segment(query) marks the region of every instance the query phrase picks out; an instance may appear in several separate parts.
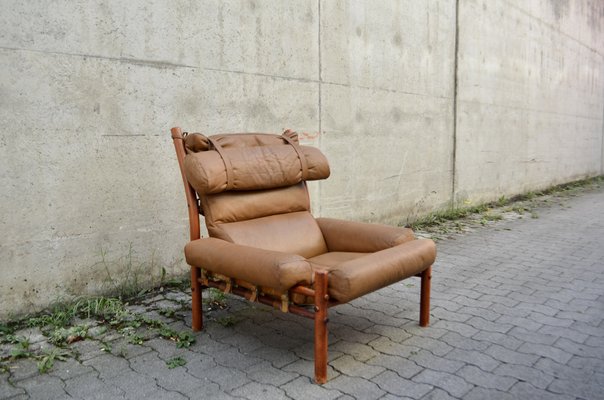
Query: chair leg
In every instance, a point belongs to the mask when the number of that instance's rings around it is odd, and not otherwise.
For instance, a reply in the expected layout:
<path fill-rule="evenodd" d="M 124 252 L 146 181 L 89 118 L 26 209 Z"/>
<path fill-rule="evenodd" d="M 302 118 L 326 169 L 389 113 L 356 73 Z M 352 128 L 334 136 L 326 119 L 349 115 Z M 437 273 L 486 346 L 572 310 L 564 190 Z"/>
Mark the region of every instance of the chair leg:
<path fill-rule="evenodd" d="M 424 270 L 421 274 L 421 283 L 420 306 L 420 326 L 425 327 L 429 325 L 430 311 L 430 298 L 431 276 L 431 266 Z"/>
<path fill-rule="evenodd" d="M 201 271 L 199 268 L 191 266 L 191 279 L 192 301 L 192 331 L 198 331 L 202 330 L 203 326 L 202 305 L 202 289 L 199 280 L 201 276 Z"/>
<path fill-rule="evenodd" d="M 328 296 L 327 292 L 328 282 L 328 276 L 326 271 L 317 271 L 315 274 L 315 281 L 314 285 L 315 295 L 315 312 L 314 319 L 315 323 L 314 344 L 315 368 L 315 381 L 319 384 L 327 383 L 328 336 L 327 326 L 328 318 L 327 314 L 328 310 Z"/>

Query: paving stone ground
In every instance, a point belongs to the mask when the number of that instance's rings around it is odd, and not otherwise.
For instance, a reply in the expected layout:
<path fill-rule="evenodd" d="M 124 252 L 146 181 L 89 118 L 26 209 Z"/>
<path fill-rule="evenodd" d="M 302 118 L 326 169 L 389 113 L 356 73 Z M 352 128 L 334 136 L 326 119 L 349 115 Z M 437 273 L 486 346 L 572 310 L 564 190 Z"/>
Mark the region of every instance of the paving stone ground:
<path fill-rule="evenodd" d="M 89 340 L 77 343 L 80 359 L 58 362 L 48 374 L 38 374 L 34 360 L 23 360 L 12 364 L 9 373 L 0 373 L 0 399 L 94 399 L 196 399 L 460 399 L 604 399 L 604 189 L 598 189 L 568 200 L 564 204 L 538 210 L 539 217 L 501 222 L 438 242 L 438 259 L 433 273 L 431 326 L 425 329 L 418 326 L 419 280 L 410 279 L 330 310 L 329 382 L 321 386 L 312 384 L 313 364 L 312 321 L 228 297 L 228 310 L 209 311 L 204 332 L 196 334 L 197 341 L 189 348 L 177 348 L 174 343 L 155 337 L 138 346 L 125 343 L 116 335 L 111 353 L 101 351 L 101 341 Z M 142 312 L 175 305 L 188 298 L 179 292 L 166 292 L 150 298 L 138 308 Z M 190 313 L 177 313 L 169 320 L 176 329 L 190 327 Z M 178 356 L 186 360 L 186 365 L 169 370 L 166 361 Z M 40 341 L 39 332 L 30 332 L 32 339 Z"/>

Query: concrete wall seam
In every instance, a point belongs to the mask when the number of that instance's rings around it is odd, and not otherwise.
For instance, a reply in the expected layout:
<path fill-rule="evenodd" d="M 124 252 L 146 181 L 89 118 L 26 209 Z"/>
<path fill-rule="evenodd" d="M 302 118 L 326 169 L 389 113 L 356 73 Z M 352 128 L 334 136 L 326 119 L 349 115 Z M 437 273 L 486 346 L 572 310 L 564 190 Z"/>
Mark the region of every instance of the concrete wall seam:
<path fill-rule="evenodd" d="M 601 167 L 600 174 L 603 175 L 604 175 L 604 108 L 603 106 L 602 125 L 602 130 L 601 149 Z"/>
<path fill-rule="evenodd" d="M 457 167 L 456 163 L 457 153 L 457 115 L 458 93 L 458 73 L 459 51 L 459 0 L 455 0 L 455 36 L 453 77 L 454 82 L 453 85 L 453 122 L 452 133 L 453 139 L 452 150 L 451 193 L 451 208 L 455 208 L 456 204 L 455 197 L 456 199 L 456 181 Z"/>

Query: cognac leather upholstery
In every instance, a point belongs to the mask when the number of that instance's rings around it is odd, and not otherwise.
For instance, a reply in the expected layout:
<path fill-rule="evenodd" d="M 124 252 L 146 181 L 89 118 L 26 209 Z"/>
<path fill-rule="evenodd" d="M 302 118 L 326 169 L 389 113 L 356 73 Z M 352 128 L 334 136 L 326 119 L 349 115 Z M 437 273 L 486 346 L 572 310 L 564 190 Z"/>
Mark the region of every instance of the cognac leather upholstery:
<path fill-rule="evenodd" d="M 311 284 L 314 270 L 329 270 L 328 291 L 331 298 L 340 302 L 345 302 L 424 271 L 434 263 L 436 252 L 434 244 L 431 240 L 415 240 L 412 230 L 383 225 L 344 221 L 328 218 L 313 218 L 305 180 L 324 179 L 329 176 L 329 164 L 319 149 L 299 145 L 297 135 L 287 130 L 283 135 L 250 134 L 217 135 L 208 137 L 198 134 L 190 134 L 185 139 L 186 156 L 184 162 L 185 175 L 200 197 L 200 203 L 210 238 L 195 240 L 186 245 L 185 254 L 188 263 L 220 274 L 284 292 L 296 284 Z"/>
<path fill-rule="evenodd" d="M 349 221 L 327 218 L 318 218 L 317 222 L 322 232 L 329 251 L 348 251 L 366 253 L 380 251 L 403 243 L 415 239 L 412 229 L 400 228 L 385 225 L 364 223 Z"/>
<path fill-rule="evenodd" d="M 275 251 L 267 250 L 231 243 L 223 240 L 212 238 L 205 238 L 188 243 L 185 248 L 187 262 L 192 265 L 202 265 L 208 269 L 230 277 L 235 277 L 262 286 L 274 288 L 280 291 L 285 291 L 296 284 L 301 283 L 311 283 L 312 277 L 312 270 L 309 262 L 302 256 Z"/>
<path fill-rule="evenodd" d="M 318 257 L 308 259 L 313 269 L 323 269 L 329 271 L 329 283 L 328 290 L 330 297 L 344 303 L 371 292 L 419 273 L 431 265 L 434 261 L 436 255 L 434 242 L 430 240 L 413 240 L 400 245 L 373 253 L 370 253 L 331 265 L 327 265 Z"/>
<path fill-rule="evenodd" d="M 246 135 L 239 135 L 252 145 L 247 147 L 233 146 L 233 138 L 222 135 L 209 139 L 218 151 L 202 151 L 189 154 L 185 159 L 185 171 L 188 180 L 199 194 L 207 194 L 218 193 L 228 190 L 250 190 L 267 189 L 292 185 L 302 181 L 324 179 L 330 175 L 329 166 L 325 157 L 319 150 L 313 147 L 297 145 L 297 136 L 292 138 L 287 135 L 281 136 L 290 140 L 284 145 L 283 141 L 278 144 L 264 144 L 260 141 L 253 141 L 249 139 L 271 137 L 267 135 Z M 201 139 L 188 139 L 198 137 L 203 135 L 189 135 L 185 141 L 196 141 L 192 148 L 204 148 L 196 142 L 205 142 Z"/>

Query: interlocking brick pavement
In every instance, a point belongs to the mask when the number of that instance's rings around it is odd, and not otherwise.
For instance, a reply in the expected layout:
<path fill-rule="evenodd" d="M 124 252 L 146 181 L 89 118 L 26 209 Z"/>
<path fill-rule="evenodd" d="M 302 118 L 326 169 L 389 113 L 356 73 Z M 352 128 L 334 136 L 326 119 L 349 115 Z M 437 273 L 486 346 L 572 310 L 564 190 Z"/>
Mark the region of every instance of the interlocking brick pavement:
<path fill-rule="evenodd" d="M 39 374 L 32 360 L 21 360 L 11 365 L 10 373 L 0 373 L 0 398 L 125 398 L 322 399 L 462 399 L 604 399 L 604 189 L 597 189 L 565 201 L 563 206 L 555 205 L 538 210 L 539 217 L 497 222 L 465 234 L 457 234 L 438 242 L 438 259 L 434 268 L 431 326 L 425 329 L 417 326 L 419 281 L 413 278 L 330 311 L 330 381 L 324 386 L 312 385 L 313 363 L 313 322 L 229 297 L 229 309 L 209 312 L 205 329 L 190 348 L 179 348 L 161 338 L 153 338 L 136 347 L 116 337 L 113 353 L 101 352 L 99 340 L 88 340 L 71 345 L 79 350 L 81 358 L 58 362 L 48 374 Z M 142 302 L 139 312 L 149 312 L 156 308 L 169 308 L 189 298 L 181 292 L 168 292 Z M 186 360 L 186 365 L 168 370 L 166 361 L 177 356 Z M 190 324 L 190 312 L 173 318 L 174 326 Z M 235 324 L 227 327 L 218 322 L 221 316 L 233 316 Z"/>

